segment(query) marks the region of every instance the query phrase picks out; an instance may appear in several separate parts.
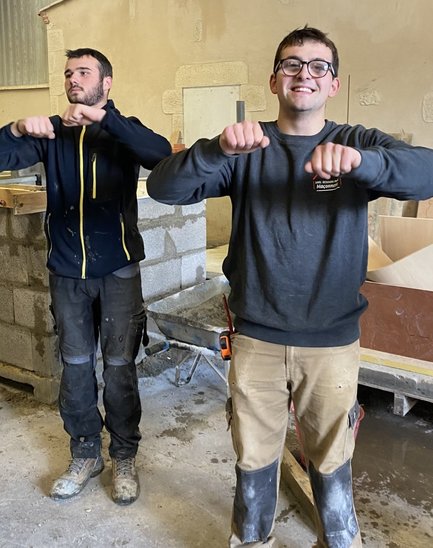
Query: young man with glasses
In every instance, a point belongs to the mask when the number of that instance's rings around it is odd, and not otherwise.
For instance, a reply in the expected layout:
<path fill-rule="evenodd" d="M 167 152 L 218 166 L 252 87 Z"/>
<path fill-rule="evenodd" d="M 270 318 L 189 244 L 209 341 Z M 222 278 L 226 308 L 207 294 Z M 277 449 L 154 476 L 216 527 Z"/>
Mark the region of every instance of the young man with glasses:
<path fill-rule="evenodd" d="M 381 196 L 418 200 L 433 196 L 433 150 L 420 147 L 412 147 L 375 129 L 333 123 L 325 119 L 326 100 L 339 92 L 338 55 L 335 45 L 322 31 L 307 27 L 293 31 L 280 42 L 269 86 L 280 102 L 277 122 L 256 123 L 247 121 L 227 127 L 215 139 L 202 139 L 184 151 L 162 161 L 148 177 L 148 193 L 156 200 L 170 204 L 191 204 L 210 197 L 230 195 L 233 207 L 231 239 L 223 268 L 231 287 L 229 303 L 235 318 L 236 333 L 232 336 L 232 357 L 229 379 L 231 395 L 228 406 L 233 442 L 237 457 L 236 472 L 237 480 L 229 546 L 271 546 L 279 482 L 279 467 L 287 429 L 289 405 L 293 402 L 315 502 L 317 525 L 317 546 L 337 548 L 361 547 L 361 538 L 353 502 L 351 464 L 360 409 L 356 399 L 359 364 L 359 318 L 368 305 L 360 290 L 366 274 L 368 247 L 368 202 Z"/>

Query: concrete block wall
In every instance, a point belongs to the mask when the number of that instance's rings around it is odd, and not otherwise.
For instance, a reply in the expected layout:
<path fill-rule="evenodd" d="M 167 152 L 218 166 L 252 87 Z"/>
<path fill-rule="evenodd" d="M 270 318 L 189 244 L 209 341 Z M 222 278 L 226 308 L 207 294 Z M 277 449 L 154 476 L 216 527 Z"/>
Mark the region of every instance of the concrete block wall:
<path fill-rule="evenodd" d="M 0 208 L 0 301 L 2 305 L 0 309 L 0 376 L 33 387 L 34 396 L 41 401 L 52 402 L 57 397 L 60 374 L 60 368 L 52 319 L 49 311 L 48 274 L 45 264 L 46 258 L 46 245 L 43 230 L 43 214 L 39 213 L 29 215 L 15 216 L 11 210 Z"/>
<path fill-rule="evenodd" d="M 48 403 L 54 402 L 57 398 L 61 369 L 58 356 L 57 341 L 49 308 L 50 302 L 46 264 L 46 242 L 43 230 L 43 213 L 15 216 L 12 211 L 5 208 L 0 209 L 0 377 L 31 386 L 36 399 Z M 168 206 L 160 204 L 148 197 L 138 198 L 139 220 L 139 229 L 145 244 L 146 258 L 141 265 L 143 284 L 143 299 L 148 303 L 169 294 L 204 281 L 206 272 L 205 265 L 206 256 L 205 211 L 204 203 L 191 206 Z"/>
<path fill-rule="evenodd" d="M 170 206 L 158 203 L 148 197 L 138 199 L 139 211 L 139 229 L 144 241 L 146 257 L 141 265 L 143 297 L 146 303 L 156 300 L 163 296 L 204 281 L 206 274 L 206 227 L 205 206 L 204 202 L 189 206 Z"/>

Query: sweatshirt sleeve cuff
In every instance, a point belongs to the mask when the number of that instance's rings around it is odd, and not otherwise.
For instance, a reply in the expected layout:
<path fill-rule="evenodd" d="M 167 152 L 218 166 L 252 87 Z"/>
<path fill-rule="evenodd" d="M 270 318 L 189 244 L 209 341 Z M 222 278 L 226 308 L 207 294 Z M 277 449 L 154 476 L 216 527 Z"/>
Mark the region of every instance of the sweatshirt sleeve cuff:
<path fill-rule="evenodd" d="M 383 158 L 379 150 L 373 149 L 365 150 L 357 149 L 361 156 L 361 164 L 344 177 L 354 180 L 357 183 L 368 188 L 373 188 L 376 184 L 381 172 L 383 168 Z"/>

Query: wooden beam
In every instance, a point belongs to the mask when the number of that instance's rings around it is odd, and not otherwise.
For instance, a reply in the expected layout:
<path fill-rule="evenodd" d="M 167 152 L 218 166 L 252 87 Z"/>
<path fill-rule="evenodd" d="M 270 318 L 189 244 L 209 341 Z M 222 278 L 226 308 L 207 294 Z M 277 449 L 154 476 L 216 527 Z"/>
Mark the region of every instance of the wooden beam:
<path fill-rule="evenodd" d="M 288 487 L 288 488 L 295 497 L 313 524 L 315 520 L 314 513 L 314 501 L 309 478 L 307 474 L 300 465 L 286 444 L 284 449 L 281 467 L 281 476 L 283 484 Z"/>
<path fill-rule="evenodd" d="M 19 215 L 46 211 L 46 193 L 45 188 L 34 185 L 28 185 L 20 184 L 16 185 L 10 184 L 0 185 L 0 206 L 12 209 L 15 215 Z"/>

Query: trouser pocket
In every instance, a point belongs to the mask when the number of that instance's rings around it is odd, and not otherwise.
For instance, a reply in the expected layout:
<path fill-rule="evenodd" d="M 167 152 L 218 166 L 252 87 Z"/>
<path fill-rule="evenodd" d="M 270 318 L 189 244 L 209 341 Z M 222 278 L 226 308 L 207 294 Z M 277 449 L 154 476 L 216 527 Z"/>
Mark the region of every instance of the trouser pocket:
<path fill-rule="evenodd" d="M 129 323 L 124 352 L 124 358 L 129 362 L 134 361 L 138 353 L 141 343 L 146 347 L 149 341 L 147 330 L 147 317 L 144 309 L 139 312 L 139 313 L 132 316 Z"/>
<path fill-rule="evenodd" d="M 238 439 L 237 430 L 235 426 L 235 421 L 233 421 L 233 401 L 231 397 L 227 399 L 225 408 L 226 412 L 227 430 L 230 430 L 232 441 L 233 448 L 238 459 L 240 456 Z"/>

